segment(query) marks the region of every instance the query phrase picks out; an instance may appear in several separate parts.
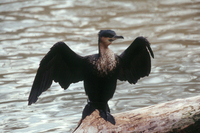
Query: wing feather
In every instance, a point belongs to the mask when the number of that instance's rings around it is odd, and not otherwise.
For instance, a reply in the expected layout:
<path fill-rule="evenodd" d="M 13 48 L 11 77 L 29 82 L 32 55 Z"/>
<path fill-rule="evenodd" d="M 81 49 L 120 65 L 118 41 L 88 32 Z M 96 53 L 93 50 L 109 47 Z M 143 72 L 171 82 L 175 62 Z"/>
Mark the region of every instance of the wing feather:
<path fill-rule="evenodd" d="M 147 39 L 143 37 L 137 37 L 131 44 L 119 57 L 119 74 L 118 79 L 123 81 L 127 81 L 126 80 L 130 83 L 134 83 L 135 84 L 141 77 L 148 76 L 151 70 L 151 61 L 150 54 L 154 59 L 154 55 L 149 43 Z"/>
<path fill-rule="evenodd" d="M 47 90 L 51 85 L 53 80 L 59 83 L 62 88 L 67 89 L 70 84 L 73 83 L 83 80 L 84 58 L 78 55 L 74 52 L 63 42 L 57 42 L 44 57 L 41 61 L 34 80 L 28 101 L 29 101 L 29 105 L 36 102 L 39 96 L 43 92 Z"/>

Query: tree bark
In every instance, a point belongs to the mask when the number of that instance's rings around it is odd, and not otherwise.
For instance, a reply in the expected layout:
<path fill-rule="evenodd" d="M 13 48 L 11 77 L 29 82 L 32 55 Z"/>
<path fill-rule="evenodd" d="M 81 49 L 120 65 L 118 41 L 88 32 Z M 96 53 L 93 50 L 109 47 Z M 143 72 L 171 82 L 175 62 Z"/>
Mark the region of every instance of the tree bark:
<path fill-rule="evenodd" d="M 99 112 L 97 110 L 92 113 L 91 115 L 86 117 L 75 131 L 75 133 L 124 133 L 128 132 L 135 133 L 142 133 L 169 132 L 192 133 L 200 133 L 200 96 L 195 97 L 183 99 L 179 99 L 172 101 L 151 106 L 137 109 L 130 111 L 119 113 L 113 115 L 116 121 L 116 125 L 113 125 L 109 122 L 107 122 L 102 118 L 99 116 Z"/>

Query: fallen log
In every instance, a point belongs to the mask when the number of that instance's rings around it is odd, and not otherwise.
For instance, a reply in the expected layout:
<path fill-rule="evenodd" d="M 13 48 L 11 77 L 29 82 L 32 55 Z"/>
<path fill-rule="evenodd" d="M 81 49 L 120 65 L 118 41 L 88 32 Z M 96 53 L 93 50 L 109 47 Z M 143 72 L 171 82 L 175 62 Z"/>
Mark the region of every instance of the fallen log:
<path fill-rule="evenodd" d="M 102 118 L 99 116 L 99 112 L 97 110 L 93 112 L 90 116 L 88 116 L 84 119 L 80 125 L 74 132 L 77 133 L 124 133 L 128 132 L 141 133 L 167 132 L 196 133 L 200 133 L 200 95 L 195 97 L 183 99 L 179 99 L 147 107 L 137 109 L 121 113 L 114 114 L 113 116 L 115 117 L 116 123 L 117 124 L 113 125 L 109 122 L 107 122 Z"/>

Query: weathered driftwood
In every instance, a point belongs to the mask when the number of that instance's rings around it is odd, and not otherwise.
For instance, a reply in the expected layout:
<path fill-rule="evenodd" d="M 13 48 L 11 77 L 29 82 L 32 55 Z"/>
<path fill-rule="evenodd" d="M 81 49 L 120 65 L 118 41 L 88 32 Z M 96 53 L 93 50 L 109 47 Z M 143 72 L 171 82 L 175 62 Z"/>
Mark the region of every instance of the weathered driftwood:
<path fill-rule="evenodd" d="M 189 133 L 187 132 L 196 133 L 200 133 L 200 95 L 195 97 L 183 99 L 179 99 L 172 101 L 155 105 L 134 110 L 121 113 L 114 114 L 113 117 L 114 115 L 116 121 L 116 125 L 112 125 L 111 123 L 107 122 L 99 116 L 99 112 L 97 110 L 92 113 L 91 115 L 86 117 L 82 122 L 75 132 L 76 133 L 112 133 L 124 133 L 128 132 L 135 133 L 140 133 L 163 132 L 174 132 Z"/>

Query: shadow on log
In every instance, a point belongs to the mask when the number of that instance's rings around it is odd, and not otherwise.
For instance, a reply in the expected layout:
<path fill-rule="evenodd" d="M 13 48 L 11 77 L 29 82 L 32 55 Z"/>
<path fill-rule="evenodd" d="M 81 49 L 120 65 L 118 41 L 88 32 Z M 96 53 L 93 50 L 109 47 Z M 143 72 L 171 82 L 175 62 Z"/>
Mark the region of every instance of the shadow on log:
<path fill-rule="evenodd" d="M 97 110 L 93 112 L 90 116 L 88 116 L 83 120 L 81 124 L 76 130 L 74 133 L 124 133 L 128 132 L 135 133 L 143 133 L 166 132 L 173 133 L 171 132 L 190 133 L 200 133 L 200 95 L 195 97 L 183 99 L 179 99 L 172 101 L 151 106 L 137 109 L 130 111 L 119 113 L 112 115 L 115 117 L 116 123 L 117 124 L 113 125 L 109 122 L 107 122 L 102 118 L 99 116 L 99 112 Z"/>

